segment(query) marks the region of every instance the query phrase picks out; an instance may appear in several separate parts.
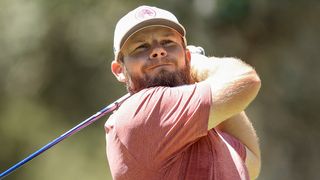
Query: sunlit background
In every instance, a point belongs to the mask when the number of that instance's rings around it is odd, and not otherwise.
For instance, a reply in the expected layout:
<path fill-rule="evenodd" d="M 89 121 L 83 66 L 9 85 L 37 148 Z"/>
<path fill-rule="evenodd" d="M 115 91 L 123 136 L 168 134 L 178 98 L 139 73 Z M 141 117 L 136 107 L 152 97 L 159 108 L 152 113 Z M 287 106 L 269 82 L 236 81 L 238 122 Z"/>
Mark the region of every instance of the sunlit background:
<path fill-rule="evenodd" d="M 203 46 L 209 56 L 231 56 L 240 58 L 255 67 L 262 80 L 262 88 L 259 95 L 247 110 L 260 138 L 262 153 L 262 169 L 259 180 L 283 180 L 320 179 L 319 115 L 320 89 L 319 79 L 320 61 L 320 1 L 304 0 L 164 0 L 135 1 L 87 0 L 0 0 L 0 173 L 93 114 L 101 108 L 117 99 L 126 93 L 124 86 L 118 83 L 110 71 L 110 63 L 112 59 L 113 30 L 118 19 L 129 11 L 142 4 L 154 5 L 172 11 L 187 29 L 187 37 L 189 44 Z M 44 153 L 10 175 L 5 179 L 30 180 L 65 180 L 111 179 L 110 172 L 105 153 L 105 138 L 103 126 L 107 116 Z"/>

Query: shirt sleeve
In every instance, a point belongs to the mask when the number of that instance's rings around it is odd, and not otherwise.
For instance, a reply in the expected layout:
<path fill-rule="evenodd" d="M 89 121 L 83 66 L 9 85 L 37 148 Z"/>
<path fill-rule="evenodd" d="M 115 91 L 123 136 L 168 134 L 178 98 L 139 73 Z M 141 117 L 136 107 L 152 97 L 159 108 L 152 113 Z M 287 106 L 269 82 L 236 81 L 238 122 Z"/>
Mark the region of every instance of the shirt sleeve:
<path fill-rule="evenodd" d="M 135 157 L 147 162 L 152 161 L 165 161 L 174 158 L 174 156 L 190 145 L 196 140 L 201 137 L 207 135 L 208 121 L 211 103 L 211 94 L 210 85 L 205 82 L 201 82 L 196 84 L 176 87 L 156 87 L 143 90 L 135 94 L 122 104 L 114 116 L 115 120 L 114 124 L 114 128 L 120 140 L 123 144 Z"/>
<path fill-rule="evenodd" d="M 246 150 L 245 145 L 242 144 L 239 140 L 232 136 L 224 132 L 222 132 L 220 133 L 225 140 L 230 144 L 239 155 L 244 162 L 245 162 L 246 156 Z"/>

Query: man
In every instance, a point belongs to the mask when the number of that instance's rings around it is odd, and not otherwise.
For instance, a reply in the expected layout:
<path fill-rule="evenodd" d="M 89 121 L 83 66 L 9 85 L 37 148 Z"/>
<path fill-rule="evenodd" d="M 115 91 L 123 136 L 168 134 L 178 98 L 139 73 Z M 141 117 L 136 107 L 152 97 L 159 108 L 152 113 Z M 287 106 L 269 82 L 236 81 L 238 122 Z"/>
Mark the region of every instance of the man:
<path fill-rule="evenodd" d="M 185 30 L 172 13 L 155 7 L 141 6 L 130 12 L 117 22 L 114 37 L 114 45 L 115 59 L 111 65 L 111 70 L 119 81 L 125 83 L 131 95 L 109 118 L 105 125 L 107 145 L 107 156 L 113 179 L 136 180 L 166 179 L 170 180 L 181 179 L 195 180 L 208 179 L 228 180 L 256 178 L 260 170 L 260 152 L 256 135 L 254 129 L 243 111 L 256 96 L 260 87 L 260 80 L 253 68 L 239 60 L 232 58 L 209 58 L 191 53 L 186 47 Z"/>

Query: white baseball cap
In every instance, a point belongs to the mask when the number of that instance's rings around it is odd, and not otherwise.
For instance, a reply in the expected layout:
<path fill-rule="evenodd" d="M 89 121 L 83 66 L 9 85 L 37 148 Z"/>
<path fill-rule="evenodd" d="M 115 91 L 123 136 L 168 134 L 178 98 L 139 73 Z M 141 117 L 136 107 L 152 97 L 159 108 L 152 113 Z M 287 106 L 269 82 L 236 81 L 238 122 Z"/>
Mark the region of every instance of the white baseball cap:
<path fill-rule="evenodd" d="M 183 38 L 183 39 L 186 46 L 186 40 L 185 36 L 186 32 L 185 29 L 179 22 L 175 15 L 170 12 L 156 7 L 152 7 L 144 5 L 138 7 L 127 14 L 120 19 L 117 23 L 114 34 L 114 49 L 115 59 L 119 58 L 118 57 L 118 53 L 120 52 L 121 48 L 131 35 L 144 28 L 151 26 L 164 26 L 172 29 L 178 32 Z"/>

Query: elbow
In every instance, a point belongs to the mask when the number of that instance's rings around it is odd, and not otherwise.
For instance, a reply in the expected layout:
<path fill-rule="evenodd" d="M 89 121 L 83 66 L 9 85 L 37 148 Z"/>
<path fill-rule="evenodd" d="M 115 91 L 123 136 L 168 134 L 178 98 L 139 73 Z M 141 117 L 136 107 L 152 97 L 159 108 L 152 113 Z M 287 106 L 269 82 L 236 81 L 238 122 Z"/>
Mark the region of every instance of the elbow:
<path fill-rule="evenodd" d="M 255 96 L 259 92 L 261 85 L 261 80 L 258 74 L 253 67 L 241 61 L 236 59 L 228 58 L 228 60 L 225 64 L 226 69 L 230 70 L 228 71 L 234 72 L 237 80 L 239 80 L 238 83 L 244 83 L 244 88 L 247 88 L 248 92 Z"/>
<path fill-rule="evenodd" d="M 252 92 L 251 92 L 253 96 L 253 97 L 257 97 L 256 96 L 258 93 L 261 87 L 261 80 L 257 73 L 253 68 L 252 71 L 251 71 L 249 76 L 250 86 L 252 88 L 250 88 Z"/>
<path fill-rule="evenodd" d="M 252 74 L 252 78 L 255 84 L 258 85 L 259 89 L 261 85 L 261 81 L 260 78 L 257 73 L 254 69 L 252 69 L 251 74 Z"/>
<path fill-rule="evenodd" d="M 236 94 L 234 101 L 235 105 L 235 107 L 237 107 L 238 113 L 244 110 L 256 97 L 260 89 L 261 85 L 261 81 L 255 70 L 252 70 L 245 75 L 241 81 L 240 79 L 239 89 L 237 89 L 235 94 Z"/>

